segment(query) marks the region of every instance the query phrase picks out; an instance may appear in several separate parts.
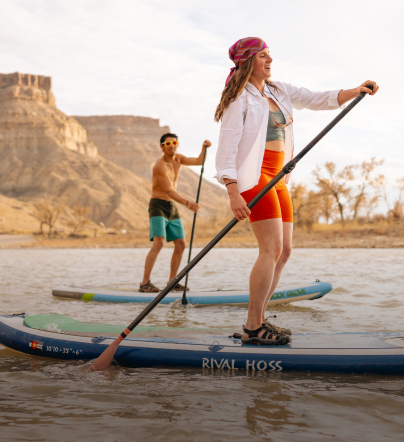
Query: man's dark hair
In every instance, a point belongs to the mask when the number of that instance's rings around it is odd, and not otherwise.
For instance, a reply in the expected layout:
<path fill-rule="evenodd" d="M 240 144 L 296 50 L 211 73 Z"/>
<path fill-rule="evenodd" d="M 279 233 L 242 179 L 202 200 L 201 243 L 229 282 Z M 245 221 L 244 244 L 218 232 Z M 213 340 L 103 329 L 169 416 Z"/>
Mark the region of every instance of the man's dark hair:
<path fill-rule="evenodd" d="M 167 133 L 163 135 L 162 135 L 160 139 L 160 144 L 163 144 L 166 139 L 166 138 L 171 137 L 177 138 L 175 139 L 178 140 L 178 136 L 175 134 L 171 133 Z"/>

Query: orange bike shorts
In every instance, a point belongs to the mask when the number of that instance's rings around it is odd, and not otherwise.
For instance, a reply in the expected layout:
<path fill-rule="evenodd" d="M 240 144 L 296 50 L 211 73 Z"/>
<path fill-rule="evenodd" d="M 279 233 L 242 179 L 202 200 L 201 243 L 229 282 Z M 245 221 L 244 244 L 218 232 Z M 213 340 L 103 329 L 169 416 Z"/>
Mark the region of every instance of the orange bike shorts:
<path fill-rule="evenodd" d="M 291 199 L 284 178 L 282 178 L 251 210 L 251 215 L 248 217 L 251 223 L 257 221 L 266 219 L 281 218 L 283 222 L 293 222 L 293 211 Z M 261 171 L 261 175 L 258 184 L 253 188 L 241 193 L 247 204 L 281 171 L 284 164 L 284 152 L 280 152 L 269 150 L 265 150 Z"/>

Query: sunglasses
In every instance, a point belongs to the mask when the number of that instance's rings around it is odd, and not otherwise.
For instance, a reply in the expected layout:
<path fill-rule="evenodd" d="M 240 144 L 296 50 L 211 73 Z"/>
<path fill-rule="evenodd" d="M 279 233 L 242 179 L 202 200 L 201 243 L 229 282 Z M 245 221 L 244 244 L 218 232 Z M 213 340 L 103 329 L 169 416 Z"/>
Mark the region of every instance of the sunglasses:
<path fill-rule="evenodd" d="M 172 147 L 177 147 L 179 143 L 177 140 L 172 140 L 174 141 L 166 141 L 162 143 L 162 146 L 169 147 L 174 146 Z"/>
<path fill-rule="evenodd" d="M 270 113 L 271 118 L 272 118 L 274 123 L 274 127 L 284 128 L 292 124 L 293 123 L 293 119 L 291 115 L 285 107 L 277 100 L 278 105 L 283 107 L 288 114 L 290 118 L 289 122 L 286 124 L 281 124 L 276 121 L 273 116 L 271 112 Z"/>
<path fill-rule="evenodd" d="M 269 85 L 266 83 L 267 88 L 270 93 L 274 98 L 277 103 L 278 103 L 279 107 L 282 106 L 289 116 L 290 118 L 289 122 L 286 124 L 281 124 L 276 121 L 273 116 L 271 112 L 269 112 L 270 115 L 273 120 L 274 124 L 274 127 L 284 128 L 292 124 L 293 122 L 293 118 L 284 105 L 278 100 L 277 99 L 271 91 Z M 264 96 L 263 93 L 262 96 Z"/>

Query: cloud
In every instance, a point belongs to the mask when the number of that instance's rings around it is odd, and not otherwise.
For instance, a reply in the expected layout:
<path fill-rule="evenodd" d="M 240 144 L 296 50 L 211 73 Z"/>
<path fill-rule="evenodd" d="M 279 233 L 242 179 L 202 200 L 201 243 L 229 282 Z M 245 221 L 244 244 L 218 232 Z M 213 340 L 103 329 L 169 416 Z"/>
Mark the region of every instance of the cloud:
<path fill-rule="evenodd" d="M 159 1 L 122 0 L 116 3 L 110 0 L 11 0 L 0 4 L 0 71 L 32 73 L 52 76 L 58 107 L 69 115 L 131 114 L 158 118 L 179 135 L 183 152 L 194 156 L 199 152 L 203 140 L 209 138 L 213 143 L 208 159 L 205 176 L 210 179 L 214 174 L 214 160 L 219 128 L 212 118 L 227 75 L 232 64 L 228 57 L 228 48 L 239 38 L 251 35 L 261 36 L 269 43 L 273 59 L 273 74 L 276 79 L 316 90 L 352 88 L 369 79 L 374 79 L 382 86 L 376 97 L 367 97 L 317 147 L 294 172 L 295 179 L 308 180 L 310 168 L 329 159 L 343 165 L 374 156 L 388 159 L 382 170 L 393 180 L 403 175 L 403 3 L 398 0 L 391 0 L 389 9 L 382 1 L 342 0 L 332 6 L 323 0 L 292 0 L 282 3 L 271 0 L 252 0 L 248 6 L 242 0 L 205 1 L 185 0 Z M 303 111 L 294 113 L 296 151 L 303 147 L 332 119 L 336 112 L 318 112 Z"/>

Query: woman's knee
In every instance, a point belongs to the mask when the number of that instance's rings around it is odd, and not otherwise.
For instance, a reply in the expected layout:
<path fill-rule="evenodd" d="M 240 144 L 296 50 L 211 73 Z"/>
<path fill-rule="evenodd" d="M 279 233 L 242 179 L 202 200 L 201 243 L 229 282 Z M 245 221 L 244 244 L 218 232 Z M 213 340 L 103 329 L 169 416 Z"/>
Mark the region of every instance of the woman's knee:
<path fill-rule="evenodd" d="M 281 253 L 279 260 L 280 261 L 286 263 L 290 257 L 292 252 L 292 250 L 291 246 L 284 246 Z"/>
<path fill-rule="evenodd" d="M 281 241 L 275 241 L 271 244 L 266 245 L 259 248 L 259 254 L 266 258 L 270 260 L 274 260 L 276 262 L 279 260 L 283 250 L 283 247 Z"/>

